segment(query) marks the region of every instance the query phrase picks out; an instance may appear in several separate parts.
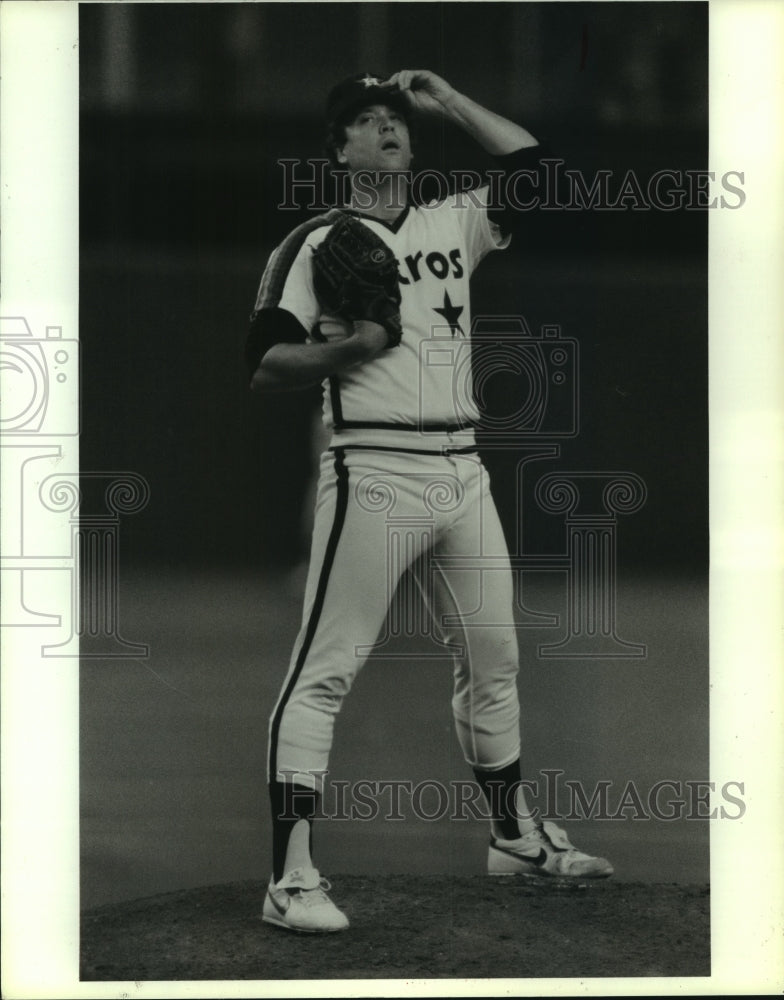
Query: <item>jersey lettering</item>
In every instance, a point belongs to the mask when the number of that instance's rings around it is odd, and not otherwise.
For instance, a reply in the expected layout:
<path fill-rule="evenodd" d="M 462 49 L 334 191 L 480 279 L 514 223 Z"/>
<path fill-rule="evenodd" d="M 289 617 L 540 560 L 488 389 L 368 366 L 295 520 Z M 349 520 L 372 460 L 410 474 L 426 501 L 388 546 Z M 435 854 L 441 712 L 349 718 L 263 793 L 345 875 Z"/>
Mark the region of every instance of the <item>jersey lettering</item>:
<path fill-rule="evenodd" d="M 451 265 L 451 276 L 456 279 L 462 278 L 464 271 L 462 264 L 460 248 L 455 248 L 448 252 L 448 257 L 439 251 L 431 251 L 425 258 L 425 263 L 430 273 L 438 279 L 443 280 L 450 276 L 450 263 Z M 420 281 L 422 277 L 420 270 L 420 264 L 423 254 L 421 250 L 414 254 L 408 254 L 404 259 L 403 264 L 408 270 L 410 277 L 400 271 L 399 276 L 400 283 L 406 285 Z"/>
<path fill-rule="evenodd" d="M 405 259 L 406 264 L 407 264 L 415 282 L 421 279 L 420 278 L 418 263 L 422 256 L 422 251 L 418 251 L 415 255 L 407 255 Z"/>
<path fill-rule="evenodd" d="M 427 265 L 431 272 L 436 277 L 443 280 L 447 275 L 449 271 L 449 264 L 445 256 L 436 250 L 427 255 L 426 260 Z"/>

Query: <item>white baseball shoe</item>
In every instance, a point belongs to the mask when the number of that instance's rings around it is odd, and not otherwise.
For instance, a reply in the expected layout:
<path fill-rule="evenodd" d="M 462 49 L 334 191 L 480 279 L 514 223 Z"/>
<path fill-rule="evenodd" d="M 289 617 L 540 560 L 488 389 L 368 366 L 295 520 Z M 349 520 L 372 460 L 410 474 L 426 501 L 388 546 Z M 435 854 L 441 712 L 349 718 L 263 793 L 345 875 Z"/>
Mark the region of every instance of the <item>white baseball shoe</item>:
<path fill-rule="evenodd" d="M 318 871 L 311 867 L 299 867 L 285 874 L 277 884 L 271 880 L 264 903 L 262 917 L 263 921 L 291 930 L 304 933 L 327 933 L 339 931 L 348 927 L 349 920 L 332 902 L 327 894 L 331 884 L 325 879 L 321 878 Z"/>
<path fill-rule="evenodd" d="M 614 869 L 606 859 L 593 857 L 575 849 L 564 831 L 553 823 L 546 820 L 541 826 L 516 840 L 491 839 L 488 857 L 488 873 L 492 875 L 515 875 L 572 878 L 604 878 L 613 874 Z"/>

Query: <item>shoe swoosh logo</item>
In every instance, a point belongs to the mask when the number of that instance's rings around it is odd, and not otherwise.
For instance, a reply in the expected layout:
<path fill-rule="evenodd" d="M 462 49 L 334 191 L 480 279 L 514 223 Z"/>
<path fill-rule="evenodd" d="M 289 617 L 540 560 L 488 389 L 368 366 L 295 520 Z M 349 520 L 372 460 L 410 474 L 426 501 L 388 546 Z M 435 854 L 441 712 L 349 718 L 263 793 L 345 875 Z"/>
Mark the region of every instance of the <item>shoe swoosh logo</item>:
<path fill-rule="evenodd" d="M 547 852 L 541 848 L 536 856 L 526 855 L 494 844 L 495 848 L 513 858 L 520 860 L 524 860 L 533 864 L 538 867 L 543 866 L 547 860 L 548 856 Z"/>
<path fill-rule="evenodd" d="M 267 896 L 271 901 L 273 905 L 280 914 L 283 915 L 287 912 L 288 905 L 281 905 L 275 897 L 270 891 Z M 288 904 L 288 898 L 287 901 Z"/>

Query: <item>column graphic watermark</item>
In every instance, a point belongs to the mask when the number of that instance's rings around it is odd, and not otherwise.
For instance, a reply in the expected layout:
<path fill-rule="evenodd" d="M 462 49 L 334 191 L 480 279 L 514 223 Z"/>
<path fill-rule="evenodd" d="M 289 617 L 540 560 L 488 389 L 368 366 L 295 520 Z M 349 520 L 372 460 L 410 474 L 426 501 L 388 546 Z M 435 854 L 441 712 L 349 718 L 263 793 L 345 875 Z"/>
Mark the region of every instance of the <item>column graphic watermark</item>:
<path fill-rule="evenodd" d="M 433 551 L 437 516 L 457 509 L 464 500 L 464 488 L 456 476 L 409 473 L 395 476 L 372 472 L 360 479 L 355 489 L 355 496 L 359 507 L 370 515 L 384 517 L 384 542 L 388 614 L 381 636 L 371 645 L 356 645 L 355 654 L 360 657 L 398 658 L 399 653 L 392 645 L 394 639 L 413 638 L 427 641 L 428 648 L 418 647 L 416 658 L 438 658 L 448 655 L 462 656 L 464 651 L 461 645 L 445 641 L 431 612 L 429 600 L 434 588 L 433 574 L 435 570 Z M 415 566 L 415 572 L 406 571 Z"/>
<path fill-rule="evenodd" d="M 0 565 L 3 627 L 46 629 L 39 648 L 43 657 L 147 657 L 147 644 L 127 641 L 120 633 L 119 581 L 119 542 L 121 517 L 141 511 L 149 500 L 149 484 L 135 472 L 92 472 L 66 468 L 76 449 L 68 444 L 79 436 L 79 342 L 64 335 L 62 326 L 46 326 L 43 336 L 36 335 L 25 317 L 0 317 L 0 367 L 3 383 L 0 441 L 4 470 L 3 525 L 4 542 Z M 68 599 L 62 601 L 64 580 Z M 53 629 L 66 638 L 49 634 Z"/>
<path fill-rule="evenodd" d="M 567 635 L 561 642 L 540 645 L 537 652 L 543 657 L 591 658 L 643 657 L 647 653 L 645 644 L 623 641 L 617 634 L 617 515 L 629 515 L 640 509 L 646 500 L 646 485 L 639 476 L 629 473 L 569 473 L 547 475 L 537 482 L 536 499 L 543 510 L 564 515 L 568 534 L 565 561 L 568 584 L 567 611 Z"/>

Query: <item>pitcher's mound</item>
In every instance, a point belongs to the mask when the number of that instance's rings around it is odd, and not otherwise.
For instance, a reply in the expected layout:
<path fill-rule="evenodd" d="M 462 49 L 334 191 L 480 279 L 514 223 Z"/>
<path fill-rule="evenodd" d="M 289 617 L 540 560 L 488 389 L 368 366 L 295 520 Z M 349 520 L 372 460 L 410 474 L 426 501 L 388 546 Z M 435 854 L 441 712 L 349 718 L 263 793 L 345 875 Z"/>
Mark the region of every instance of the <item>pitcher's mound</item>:
<path fill-rule="evenodd" d="M 266 885 L 255 880 L 189 890 L 88 910 L 82 915 L 81 979 L 86 981 L 383 979 L 692 976 L 710 976 L 710 909 L 707 885 L 622 883 L 617 881 L 549 882 L 511 878 L 384 875 L 380 876 L 333 876 L 332 898 L 352 921 L 348 931 L 323 936 L 294 934 L 262 922 L 261 914 Z"/>

